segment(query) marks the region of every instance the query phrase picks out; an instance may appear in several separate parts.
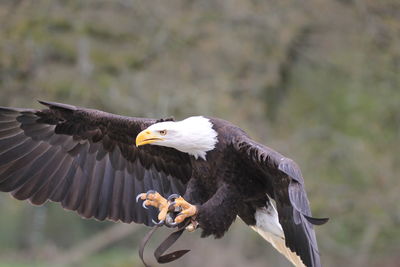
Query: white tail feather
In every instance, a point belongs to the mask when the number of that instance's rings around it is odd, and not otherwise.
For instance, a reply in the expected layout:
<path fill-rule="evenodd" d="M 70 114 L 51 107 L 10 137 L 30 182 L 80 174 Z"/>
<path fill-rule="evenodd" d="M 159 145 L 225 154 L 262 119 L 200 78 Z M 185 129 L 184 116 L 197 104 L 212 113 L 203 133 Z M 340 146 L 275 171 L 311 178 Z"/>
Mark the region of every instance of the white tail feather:
<path fill-rule="evenodd" d="M 283 231 L 278 219 L 278 214 L 274 206 L 271 203 L 268 208 L 259 208 L 255 213 L 256 225 L 250 227 L 254 230 L 259 234 L 266 240 L 276 249 L 290 261 L 294 266 L 299 267 L 305 267 L 299 256 L 286 247 L 285 243 L 285 239 Z"/>

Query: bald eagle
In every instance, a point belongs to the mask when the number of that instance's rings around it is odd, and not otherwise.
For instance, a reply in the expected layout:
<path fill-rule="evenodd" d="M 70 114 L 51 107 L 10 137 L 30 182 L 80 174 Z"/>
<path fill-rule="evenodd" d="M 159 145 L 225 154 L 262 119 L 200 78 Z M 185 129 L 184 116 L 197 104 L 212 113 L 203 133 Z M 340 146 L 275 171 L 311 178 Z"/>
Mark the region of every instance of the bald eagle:
<path fill-rule="evenodd" d="M 222 119 L 200 116 L 190 117 L 181 121 L 170 119 L 152 119 L 120 116 L 92 109 L 82 108 L 65 104 L 39 101 L 47 107 L 41 110 L 0 107 L 0 191 L 9 192 L 18 200 L 28 200 L 35 205 L 42 205 L 48 200 L 61 203 L 63 208 L 79 212 L 82 217 L 116 221 L 142 223 L 148 226 L 165 223 L 172 226 L 191 219 L 190 230 L 201 228 L 203 237 L 212 235 L 221 238 L 238 216 L 270 243 L 296 266 L 316 267 L 321 266 L 315 233 L 312 226 L 325 223 L 327 219 L 312 218 L 300 168 L 294 161 L 265 146 L 254 141 L 240 128 Z M 181 212 L 174 218 L 168 217 L 171 206 Z"/>

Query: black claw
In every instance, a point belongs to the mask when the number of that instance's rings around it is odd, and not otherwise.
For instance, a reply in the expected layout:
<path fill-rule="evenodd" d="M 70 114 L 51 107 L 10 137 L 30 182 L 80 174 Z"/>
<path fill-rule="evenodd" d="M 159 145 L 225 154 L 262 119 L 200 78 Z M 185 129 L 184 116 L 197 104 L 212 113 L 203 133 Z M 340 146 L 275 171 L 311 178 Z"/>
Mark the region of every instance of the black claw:
<path fill-rule="evenodd" d="M 146 200 L 147 198 L 147 196 L 150 194 L 154 194 L 158 193 L 154 190 L 148 190 L 146 193 L 141 193 L 136 196 L 136 204 L 139 200 L 140 198 L 141 200 L 141 196 L 144 194 L 146 195 Z"/>
<path fill-rule="evenodd" d="M 167 213 L 167 214 L 165 222 L 167 226 L 169 226 L 171 222 L 172 224 L 174 222 L 174 218 L 172 217 L 170 213 Z"/>
<path fill-rule="evenodd" d="M 136 198 L 136 203 L 137 203 L 140 201 L 138 200 L 142 198 L 140 198 L 143 193 L 141 193 L 137 195 Z"/>
<path fill-rule="evenodd" d="M 146 195 L 152 194 L 156 194 L 157 192 L 154 190 L 148 190 L 146 193 Z"/>
<path fill-rule="evenodd" d="M 176 199 L 180 197 L 181 196 L 177 194 L 173 194 L 169 196 L 167 200 L 170 202 L 171 201 Z"/>
<path fill-rule="evenodd" d="M 173 202 L 168 206 L 168 211 L 170 212 L 174 212 L 175 210 L 175 204 L 177 203 Z"/>
<path fill-rule="evenodd" d="M 178 223 L 174 222 L 170 223 L 167 225 L 170 227 L 174 227 L 178 225 Z"/>
<path fill-rule="evenodd" d="M 164 225 L 165 221 L 163 220 L 162 220 L 158 222 L 156 222 L 153 218 L 152 220 L 153 224 L 154 224 L 158 226 Z"/>
<path fill-rule="evenodd" d="M 182 208 L 178 206 L 179 207 L 175 206 L 176 204 L 176 202 L 173 202 L 169 205 L 168 210 L 170 212 L 178 212 L 182 211 Z"/>

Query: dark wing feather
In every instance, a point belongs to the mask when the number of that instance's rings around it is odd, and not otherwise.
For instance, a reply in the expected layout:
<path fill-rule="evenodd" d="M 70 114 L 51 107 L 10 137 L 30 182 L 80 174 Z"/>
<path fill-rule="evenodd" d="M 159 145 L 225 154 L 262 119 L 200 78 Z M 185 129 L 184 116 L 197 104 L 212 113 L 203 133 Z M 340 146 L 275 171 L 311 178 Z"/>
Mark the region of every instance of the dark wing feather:
<path fill-rule="evenodd" d="M 239 152 L 244 161 L 248 163 L 250 168 L 255 168 L 261 171 L 266 179 L 271 179 L 270 183 L 273 187 L 273 194 L 271 197 L 275 199 L 280 223 L 284 231 L 286 246 L 298 255 L 306 266 L 311 267 L 317 267 L 321 266 L 316 237 L 312 224 L 319 225 L 327 222 L 328 219 L 322 219 L 312 218 L 308 199 L 304 187 L 304 181 L 299 168 L 294 161 L 265 146 L 258 144 L 243 134 L 235 140 L 234 145 L 235 150 Z"/>
<path fill-rule="evenodd" d="M 119 116 L 96 110 L 86 109 L 64 104 L 40 102 L 48 107 L 43 110 L 8 108 L 0 108 L 0 191 L 9 192 L 16 198 L 22 200 L 29 199 L 33 204 L 40 205 L 49 200 L 60 202 L 64 208 L 77 211 L 82 217 L 102 220 L 109 219 L 115 221 L 134 222 L 152 225 L 152 219 L 156 219 L 156 210 L 152 208 L 149 212 L 141 207 L 141 203 L 135 203 L 135 195 L 153 189 L 166 196 L 174 193 L 183 194 L 191 174 L 191 167 L 188 155 L 170 148 L 151 146 L 136 148 L 134 141 L 138 133 L 158 121 L 153 119 L 136 118 Z"/>

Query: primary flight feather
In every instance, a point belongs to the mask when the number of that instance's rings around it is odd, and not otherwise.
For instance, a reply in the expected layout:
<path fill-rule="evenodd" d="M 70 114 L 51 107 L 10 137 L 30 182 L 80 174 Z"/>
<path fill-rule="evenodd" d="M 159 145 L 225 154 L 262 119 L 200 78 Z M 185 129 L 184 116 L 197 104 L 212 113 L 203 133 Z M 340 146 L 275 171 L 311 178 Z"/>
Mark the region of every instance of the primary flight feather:
<path fill-rule="evenodd" d="M 191 220 L 193 228 L 202 228 L 202 236 L 222 237 L 237 216 L 261 235 L 296 266 L 317 267 L 321 265 L 313 224 L 324 224 L 327 220 L 312 217 L 300 169 L 294 161 L 281 155 L 277 152 L 250 139 L 243 130 L 224 120 L 202 116 L 190 117 L 179 122 L 168 119 L 151 119 L 120 116 L 96 110 L 77 107 L 71 105 L 41 101 L 47 107 L 41 110 L 0 107 L 0 191 L 9 192 L 17 199 L 27 200 L 38 206 L 49 200 L 61 203 L 64 208 L 76 211 L 85 218 L 141 223 L 151 226 L 159 221 L 173 226 L 187 220 Z M 175 219 L 167 217 L 171 206 L 181 211 Z M 135 201 L 137 196 L 145 202 Z"/>

